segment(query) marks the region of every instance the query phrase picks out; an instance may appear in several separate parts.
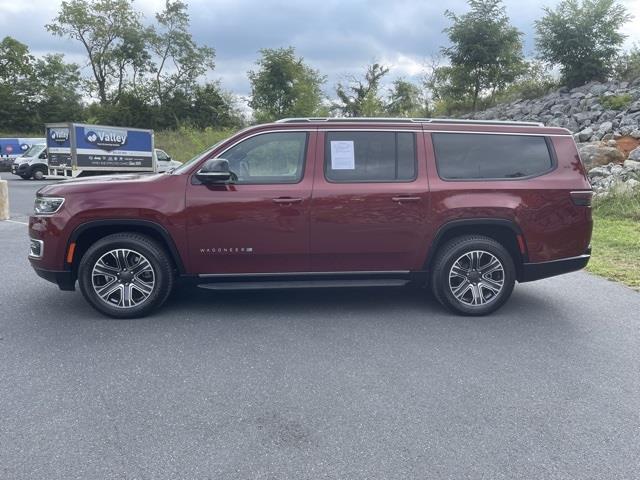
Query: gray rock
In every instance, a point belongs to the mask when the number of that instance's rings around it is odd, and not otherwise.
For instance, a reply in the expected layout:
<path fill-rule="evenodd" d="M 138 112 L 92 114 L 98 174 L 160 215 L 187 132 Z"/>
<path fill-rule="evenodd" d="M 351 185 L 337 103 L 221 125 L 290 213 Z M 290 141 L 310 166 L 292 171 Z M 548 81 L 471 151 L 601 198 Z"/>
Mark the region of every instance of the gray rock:
<path fill-rule="evenodd" d="M 592 128 L 591 127 L 587 127 L 578 133 L 580 143 L 581 142 L 585 142 L 587 141 L 593 136 L 594 132 Z"/>
<path fill-rule="evenodd" d="M 628 134 L 629 135 L 634 138 L 639 139 L 640 139 L 640 129 L 635 129 Z"/>
<path fill-rule="evenodd" d="M 606 122 L 601 123 L 598 129 L 598 131 L 602 133 L 604 137 L 604 135 L 610 132 L 612 132 L 613 128 L 613 123 L 610 121 L 604 121 Z"/>
<path fill-rule="evenodd" d="M 624 168 L 630 171 L 636 172 L 640 172 L 640 161 L 630 159 L 626 159 L 623 165 L 625 167 Z"/>
<path fill-rule="evenodd" d="M 628 113 L 632 113 L 640 111 L 640 100 L 637 100 L 630 105 L 627 110 Z"/>
<path fill-rule="evenodd" d="M 609 175 L 610 174 L 609 170 L 605 167 L 595 167 L 589 170 L 588 175 L 590 179 L 594 179 L 600 177 L 605 177 Z"/>
<path fill-rule="evenodd" d="M 640 147 L 637 147 L 629 153 L 628 159 L 631 160 L 636 161 L 640 161 Z"/>
<path fill-rule="evenodd" d="M 603 95 L 609 89 L 608 85 L 604 84 L 596 84 L 590 87 L 589 91 L 590 93 L 597 96 Z"/>
<path fill-rule="evenodd" d="M 604 165 L 611 163 L 620 163 L 624 161 L 624 157 L 621 151 L 613 147 L 603 146 L 598 143 L 590 143 L 586 144 L 578 144 L 579 153 L 584 165 L 588 168 L 593 166 Z"/>

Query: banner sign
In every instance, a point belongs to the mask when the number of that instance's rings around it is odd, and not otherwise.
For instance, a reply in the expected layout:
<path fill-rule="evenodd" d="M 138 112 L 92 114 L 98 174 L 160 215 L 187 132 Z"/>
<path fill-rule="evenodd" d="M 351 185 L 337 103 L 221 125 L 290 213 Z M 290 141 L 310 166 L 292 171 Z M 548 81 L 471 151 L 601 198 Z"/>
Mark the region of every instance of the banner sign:
<path fill-rule="evenodd" d="M 88 167 L 117 168 L 122 167 L 153 168 L 152 143 L 152 135 L 150 131 L 128 130 L 124 128 L 85 125 L 75 125 L 76 158 L 77 168 Z"/>

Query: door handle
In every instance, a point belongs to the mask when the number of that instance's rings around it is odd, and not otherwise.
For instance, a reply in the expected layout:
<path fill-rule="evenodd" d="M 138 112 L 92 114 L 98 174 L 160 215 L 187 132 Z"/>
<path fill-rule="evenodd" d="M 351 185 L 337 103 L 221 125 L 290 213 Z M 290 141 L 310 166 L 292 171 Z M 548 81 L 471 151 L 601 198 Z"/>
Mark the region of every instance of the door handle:
<path fill-rule="evenodd" d="M 395 196 L 391 199 L 395 202 L 401 203 L 404 202 L 413 202 L 420 201 L 422 197 L 416 196 Z"/>
<path fill-rule="evenodd" d="M 300 203 L 304 200 L 301 198 L 281 197 L 277 198 L 273 198 L 273 202 L 279 204 L 289 204 Z"/>

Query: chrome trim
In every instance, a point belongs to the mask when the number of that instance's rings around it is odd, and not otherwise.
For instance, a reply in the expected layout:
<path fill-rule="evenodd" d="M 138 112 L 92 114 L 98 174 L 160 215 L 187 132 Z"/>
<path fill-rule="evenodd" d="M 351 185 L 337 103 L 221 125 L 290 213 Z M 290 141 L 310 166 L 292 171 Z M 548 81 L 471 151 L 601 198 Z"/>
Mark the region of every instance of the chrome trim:
<path fill-rule="evenodd" d="M 399 270 L 397 271 L 341 271 L 319 272 L 295 272 L 267 273 L 263 272 L 257 273 L 241 273 L 219 274 L 198 274 L 198 278 L 215 278 L 258 277 L 300 276 L 319 276 L 342 275 L 407 275 L 411 273 L 409 270 Z"/>
<path fill-rule="evenodd" d="M 29 237 L 30 243 L 34 242 L 39 243 L 40 247 L 40 254 L 39 256 L 35 255 L 32 254 L 31 245 L 31 243 L 29 246 L 29 253 L 28 258 L 40 259 L 43 257 L 44 249 L 44 241 L 39 239 L 36 239 Z"/>
<path fill-rule="evenodd" d="M 554 133 L 541 133 L 519 132 L 486 131 L 456 130 L 429 130 L 425 129 L 424 132 L 427 133 L 445 133 L 468 134 L 474 134 L 497 135 L 506 135 L 529 136 L 556 137 L 573 137 L 568 131 L 566 134 Z"/>
<path fill-rule="evenodd" d="M 329 117 L 292 117 L 278 120 L 274 123 L 318 122 L 331 122 L 356 123 L 360 122 L 367 123 L 419 123 L 442 124 L 466 124 L 512 126 L 521 126 L 544 127 L 544 124 L 540 122 L 493 120 L 463 119 L 445 118 L 412 118 L 390 117 L 337 117 L 333 118 Z"/>

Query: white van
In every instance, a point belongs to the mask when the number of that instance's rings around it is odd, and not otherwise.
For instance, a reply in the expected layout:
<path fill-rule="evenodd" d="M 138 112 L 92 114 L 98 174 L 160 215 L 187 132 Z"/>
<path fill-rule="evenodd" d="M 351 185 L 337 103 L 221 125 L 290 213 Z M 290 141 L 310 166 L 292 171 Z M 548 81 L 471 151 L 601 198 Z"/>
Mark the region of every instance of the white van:
<path fill-rule="evenodd" d="M 11 167 L 11 172 L 26 180 L 33 178 L 36 180 L 42 180 L 48 173 L 48 167 L 47 148 L 45 143 L 38 143 L 30 146 L 23 155 L 16 157 Z"/>

